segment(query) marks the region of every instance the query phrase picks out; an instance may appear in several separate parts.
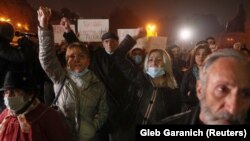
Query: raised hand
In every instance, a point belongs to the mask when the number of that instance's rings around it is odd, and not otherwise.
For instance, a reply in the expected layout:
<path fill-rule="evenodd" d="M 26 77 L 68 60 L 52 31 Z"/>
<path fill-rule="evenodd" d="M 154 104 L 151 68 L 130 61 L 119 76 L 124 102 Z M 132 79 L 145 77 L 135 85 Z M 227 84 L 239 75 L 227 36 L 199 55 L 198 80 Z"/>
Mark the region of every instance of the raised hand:
<path fill-rule="evenodd" d="M 64 17 L 63 17 L 60 22 L 60 24 L 64 30 L 64 32 L 70 32 L 72 30 L 70 26 L 70 22 L 68 18 Z"/>
<path fill-rule="evenodd" d="M 48 28 L 50 16 L 51 16 L 51 9 L 47 7 L 43 7 L 41 5 L 37 11 L 38 17 L 38 19 L 40 27 L 47 28 Z"/>
<path fill-rule="evenodd" d="M 146 36 L 146 30 L 144 28 L 140 27 L 141 28 L 137 28 L 136 31 L 135 35 L 132 37 L 136 40 L 145 36 Z"/>

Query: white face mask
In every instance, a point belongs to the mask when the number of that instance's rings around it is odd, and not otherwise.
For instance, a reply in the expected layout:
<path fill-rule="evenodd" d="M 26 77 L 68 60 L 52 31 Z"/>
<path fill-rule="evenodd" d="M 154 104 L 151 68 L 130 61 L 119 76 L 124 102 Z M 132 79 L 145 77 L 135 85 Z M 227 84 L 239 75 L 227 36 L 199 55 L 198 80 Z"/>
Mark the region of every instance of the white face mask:
<path fill-rule="evenodd" d="M 148 74 L 153 78 L 161 76 L 165 74 L 165 70 L 161 67 L 160 68 L 156 67 L 149 67 L 146 73 Z"/>
<path fill-rule="evenodd" d="M 8 109 L 12 110 L 16 112 L 18 110 L 24 105 L 25 105 L 25 102 L 23 96 L 15 96 L 13 97 L 4 97 L 4 103 Z"/>

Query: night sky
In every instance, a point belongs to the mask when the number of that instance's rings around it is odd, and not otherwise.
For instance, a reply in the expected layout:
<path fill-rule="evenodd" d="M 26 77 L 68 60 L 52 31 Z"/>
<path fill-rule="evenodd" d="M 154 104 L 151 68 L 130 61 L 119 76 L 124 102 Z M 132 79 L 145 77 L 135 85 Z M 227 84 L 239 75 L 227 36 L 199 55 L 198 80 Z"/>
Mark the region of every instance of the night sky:
<path fill-rule="evenodd" d="M 165 16 L 173 17 L 174 16 L 184 17 L 184 18 L 189 16 L 193 14 L 213 14 L 217 16 L 220 23 L 225 24 L 229 20 L 236 14 L 237 8 L 241 0 L 27 0 L 36 10 L 39 5 L 46 5 L 58 11 L 64 7 L 68 8 L 72 11 L 78 13 L 81 17 L 96 18 L 107 17 L 110 13 L 112 11 L 116 8 L 128 7 L 132 9 L 136 14 L 138 16 L 142 19 L 146 21 L 153 21 Z M 244 7 L 247 12 L 247 16 L 250 17 L 250 0 L 244 0 Z"/>

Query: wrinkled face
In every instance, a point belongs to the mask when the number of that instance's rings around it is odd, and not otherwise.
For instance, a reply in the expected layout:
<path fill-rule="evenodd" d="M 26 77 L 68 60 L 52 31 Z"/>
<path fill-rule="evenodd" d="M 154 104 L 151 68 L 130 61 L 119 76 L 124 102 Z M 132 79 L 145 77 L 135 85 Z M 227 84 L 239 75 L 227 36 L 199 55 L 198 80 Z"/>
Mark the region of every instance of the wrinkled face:
<path fill-rule="evenodd" d="M 163 67 L 164 63 L 163 61 L 163 57 L 162 53 L 158 51 L 155 51 L 151 53 L 148 59 L 148 63 L 147 61 L 148 65 L 148 67 Z"/>
<path fill-rule="evenodd" d="M 106 39 L 102 41 L 103 47 L 104 47 L 106 52 L 111 53 L 112 53 L 117 49 L 118 45 L 118 41 L 114 39 Z"/>
<path fill-rule="evenodd" d="M 195 55 L 195 62 L 197 65 L 198 66 L 202 66 L 205 59 L 209 54 L 206 50 L 207 49 L 201 49 L 203 48 L 199 49 L 198 49 Z"/>
<path fill-rule="evenodd" d="M 197 95 L 200 100 L 201 104 L 201 110 L 200 117 L 201 121 L 207 124 L 239 124 L 244 122 L 247 112 L 250 107 L 250 84 L 249 69 L 246 64 L 244 64 L 231 58 L 222 58 L 218 60 L 208 69 L 206 86 L 203 86 L 199 83 L 197 86 Z"/>
<path fill-rule="evenodd" d="M 89 63 L 90 59 L 89 61 L 89 56 L 85 53 L 78 47 L 74 47 L 72 48 L 68 48 L 66 53 L 67 63 L 68 70 L 69 68 L 70 70 L 75 72 L 79 72 L 83 71 L 87 66 L 88 68 Z"/>

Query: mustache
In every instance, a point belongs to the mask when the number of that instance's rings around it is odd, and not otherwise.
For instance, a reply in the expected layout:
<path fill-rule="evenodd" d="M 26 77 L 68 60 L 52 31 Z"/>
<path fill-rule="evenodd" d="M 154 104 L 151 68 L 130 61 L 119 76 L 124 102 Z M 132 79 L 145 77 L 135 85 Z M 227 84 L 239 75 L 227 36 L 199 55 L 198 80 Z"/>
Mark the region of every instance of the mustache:
<path fill-rule="evenodd" d="M 226 111 L 223 111 L 219 113 L 216 115 L 212 114 L 212 113 L 209 107 L 205 105 L 202 105 L 202 107 L 206 116 L 207 120 L 208 121 L 212 123 L 216 123 L 216 121 L 220 121 L 222 120 L 227 121 L 231 124 L 243 124 L 245 122 L 246 114 L 244 115 L 233 115 Z"/>
<path fill-rule="evenodd" d="M 221 119 L 222 120 L 226 120 L 233 124 L 240 124 L 244 123 L 244 119 L 243 121 L 244 118 L 241 116 L 235 116 L 227 112 L 223 112 L 219 113 L 216 117 L 219 121 Z"/>

